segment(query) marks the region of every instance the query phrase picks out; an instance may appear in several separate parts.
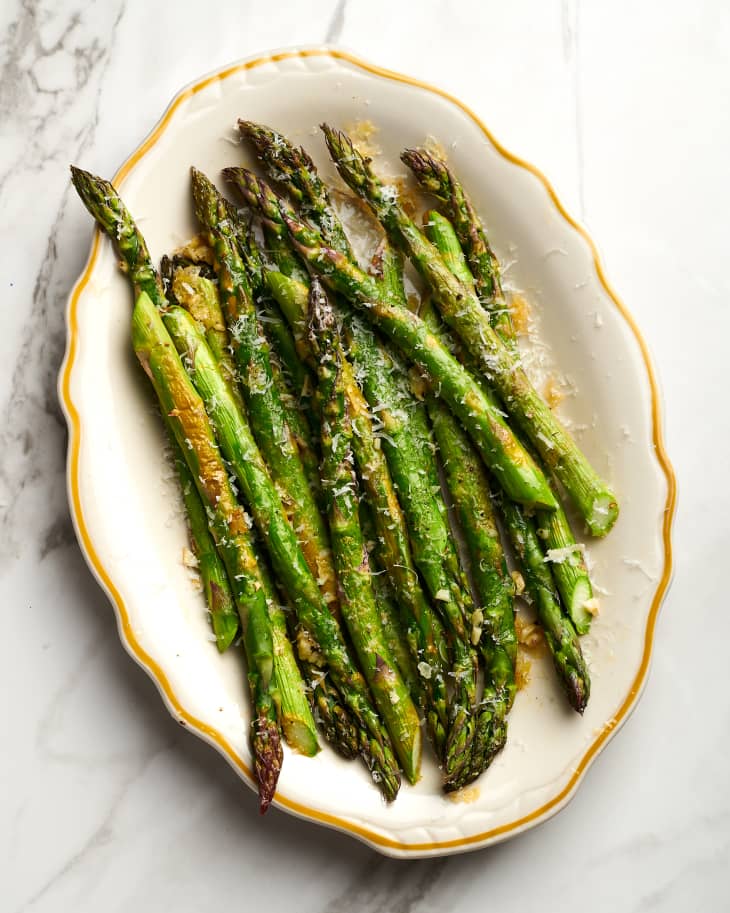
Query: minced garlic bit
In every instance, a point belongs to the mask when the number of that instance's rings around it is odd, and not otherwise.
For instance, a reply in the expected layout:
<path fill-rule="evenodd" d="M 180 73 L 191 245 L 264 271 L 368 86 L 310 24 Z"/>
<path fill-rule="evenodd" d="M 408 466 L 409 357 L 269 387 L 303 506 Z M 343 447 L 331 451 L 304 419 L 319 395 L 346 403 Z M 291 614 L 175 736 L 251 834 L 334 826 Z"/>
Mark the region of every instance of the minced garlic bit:
<path fill-rule="evenodd" d="M 309 632 L 302 628 L 297 631 L 297 645 L 299 657 L 303 660 L 318 665 L 324 665 L 324 660 L 318 646 Z"/>
<path fill-rule="evenodd" d="M 515 586 L 515 595 L 518 596 L 522 595 L 525 589 L 525 582 L 522 574 L 518 570 L 514 570 L 510 573 Z"/>
<path fill-rule="evenodd" d="M 517 335 L 523 336 L 528 334 L 531 312 L 530 306 L 526 298 L 522 294 L 516 293 L 512 293 L 509 304 L 513 326 Z"/>
<path fill-rule="evenodd" d="M 419 674 L 425 679 L 428 680 L 431 678 L 432 671 L 432 667 L 428 663 L 424 661 L 420 661 L 417 666 Z"/>
<path fill-rule="evenodd" d="M 585 550 L 585 545 L 576 542 L 575 544 L 560 548 L 547 549 L 544 562 L 548 563 L 561 564 L 568 561 L 573 567 L 580 563 L 580 558 Z"/>
<path fill-rule="evenodd" d="M 585 600 L 582 607 L 591 615 L 595 617 L 600 613 L 600 600 L 596 597 L 592 597 L 592 598 Z"/>
<path fill-rule="evenodd" d="M 436 592 L 434 598 L 439 601 L 449 601 L 450 598 L 450 594 L 447 588 L 442 588 Z"/>
<path fill-rule="evenodd" d="M 373 137 L 378 133 L 378 128 L 371 120 L 359 120 L 345 125 L 345 132 L 349 137 L 358 151 L 366 157 L 373 157 L 381 153 L 381 148 L 373 141 Z"/>
<path fill-rule="evenodd" d="M 542 628 L 535 623 L 526 621 L 519 614 L 515 618 L 515 627 L 518 643 L 527 649 L 532 650 L 542 647 L 544 642 Z"/>
<path fill-rule="evenodd" d="M 199 564 L 197 557 L 186 545 L 182 550 L 182 564 L 187 568 L 193 569 L 198 568 Z"/>
<path fill-rule="evenodd" d="M 524 690 L 530 682 L 531 661 L 524 655 L 523 649 L 518 651 L 515 669 L 515 683 L 518 690 Z"/>
<path fill-rule="evenodd" d="M 405 177 L 397 177 L 392 179 L 392 183 L 397 189 L 399 200 L 405 212 L 412 219 L 414 220 L 419 210 L 419 206 L 413 190 L 406 182 Z"/>
<path fill-rule="evenodd" d="M 207 241 L 202 233 L 196 235 L 174 251 L 175 255 L 188 259 L 196 263 L 204 262 L 210 265 L 214 265 L 214 256 L 212 248 L 208 245 Z"/>
<path fill-rule="evenodd" d="M 551 409 L 559 405 L 565 398 L 565 391 L 563 385 L 554 375 L 550 375 L 545 382 L 543 394 L 544 398 Z"/>

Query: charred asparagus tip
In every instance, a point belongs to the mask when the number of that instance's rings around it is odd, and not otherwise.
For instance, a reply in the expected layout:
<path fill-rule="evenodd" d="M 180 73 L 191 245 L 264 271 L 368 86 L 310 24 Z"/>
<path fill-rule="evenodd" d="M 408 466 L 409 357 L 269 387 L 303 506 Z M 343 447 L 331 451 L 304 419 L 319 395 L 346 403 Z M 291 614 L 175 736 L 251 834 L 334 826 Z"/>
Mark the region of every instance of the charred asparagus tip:
<path fill-rule="evenodd" d="M 262 815 L 267 811 L 274 797 L 279 776 L 283 761 L 283 752 L 278 727 L 275 722 L 259 715 L 255 724 L 255 733 L 253 737 L 253 746 L 255 761 L 255 772 L 259 789 L 260 811 Z"/>

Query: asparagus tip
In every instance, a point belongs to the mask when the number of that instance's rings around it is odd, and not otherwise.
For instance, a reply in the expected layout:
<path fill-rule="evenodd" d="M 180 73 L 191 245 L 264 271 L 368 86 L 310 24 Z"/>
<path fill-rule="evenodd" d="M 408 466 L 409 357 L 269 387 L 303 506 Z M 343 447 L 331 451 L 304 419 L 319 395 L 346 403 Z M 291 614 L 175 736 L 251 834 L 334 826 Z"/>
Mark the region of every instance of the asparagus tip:
<path fill-rule="evenodd" d="M 254 723 L 253 746 L 255 762 L 255 772 L 259 790 L 260 813 L 263 815 L 269 807 L 275 795 L 277 784 L 283 761 L 283 752 L 278 724 L 274 721 L 260 715 Z"/>

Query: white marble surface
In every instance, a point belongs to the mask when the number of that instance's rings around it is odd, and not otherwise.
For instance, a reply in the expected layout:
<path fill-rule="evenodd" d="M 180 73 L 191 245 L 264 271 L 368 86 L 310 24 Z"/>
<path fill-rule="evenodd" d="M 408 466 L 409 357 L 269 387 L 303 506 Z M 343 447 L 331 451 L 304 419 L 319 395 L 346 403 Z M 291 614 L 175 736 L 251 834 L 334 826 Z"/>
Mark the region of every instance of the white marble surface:
<path fill-rule="evenodd" d="M 730 700 L 726 671 L 730 628 L 724 569 L 730 497 L 722 486 L 730 451 L 725 369 L 730 322 L 727 258 L 730 10 L 724 2 L 530 2 L 348 0 L 313 4 L 233 2 L 201 5 L 182 0 L 165 14 L 143 0 L 5 1 L 0 7 L 0 280 L 2 284 L 0 502 L 3 629 L 0 686 L 4 732 L 0 754 L 0 908 L 4 911 L 195 910 L 237 906 L 351 913 L 501 910 L 675 911 L 728 909 Z M 573 803 L 553 821 L 505 846 L 445 861 L 405 863 L 383 859 L 353 841 L 273 811 L 259 821 L 253 797 L 211 750 L 182 731 L 166 714 L 152 684 L 120 648 L 111 609 L 86 569 L 71 531 L 64 490 L 65 434 L 55 394 L 55 377 L 63 350 L 63 304 L 87 254 L 90 223 L 68 187 L 67 166 L 70 160 L 109 175 L 144 136 L 179 86 L 205 71 L 256 51 L 328 40 L 379 63 L 441 85 L 474 107 L 508 147 L 544 169 L 571 210 L 585 220 L 602 249 L 610 278 L 635 315 L 654 352 L 665 392 L 668 447 L 680 480 L 675 583 L 659 621 L 653 669 L 645 696 L 633 717 L 590 772 Z"/>

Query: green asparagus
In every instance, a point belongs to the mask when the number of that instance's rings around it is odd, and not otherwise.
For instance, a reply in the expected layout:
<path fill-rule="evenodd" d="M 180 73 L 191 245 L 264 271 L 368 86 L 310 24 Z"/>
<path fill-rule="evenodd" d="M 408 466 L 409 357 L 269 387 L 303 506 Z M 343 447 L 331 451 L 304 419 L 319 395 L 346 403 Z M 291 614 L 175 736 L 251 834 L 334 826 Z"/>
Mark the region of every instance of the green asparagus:
<path fill-rule="evenodd" d="M 501 515 L 504 527 L 513 545 L 518 567 L 527 583 L 527 593 L 537 606 L 543 605 L 543 614 L 550 619 L 560 607 L 560 601 L 551 581 L 549 568 L 532 568 L 529 562 L 537 563 L 538 555 L 543 556 L 542 541 L 561 542 L 565 545 L 554 557 L 559 558 L 571 558 L 576 545 L 567 519 L 561 505 L 553 513 L 541 512 L 537 515 L 548 529 L 536 530 L 533 520 L 525 516 L 523 508 L 513 504 L 509 510 L 502 509 Z M 470 274 L 461 247 L 451 224 L 443 217 L 434 212 L 427 215 L 428 232 L 450 268 L 457 275 L 469 278 Z M 558 632 L 559 636 L 546 636 L 554 662 L 569 695 L 576 695 L 576 687 L 569 677 L 574 667 L 569 665 L 567 677 L 565 659 L 553 651 L 566 651 L 565 643 L 570 641 L 570 628 Z M 553 577 L 558 584 L 558 591 L 575 600 L 580 592 L 582 582 L 586 581 L 590 593 L 590 582 L 586 571 L 573 564 L 567 565 L 573 573 L 570 578 L 564 573 L 559 577 L 554 573 L 559 560 L 553 566 Z M 580 696 L 570 699 L 574 707 L 583 698 L 583 708 L 588 699 L 588 673 L 583 664 L 580 668 L 581 681 L 585 685 Z M 580 656 L 574 665 L 583 663 L 577 641 L 567 648 L 569 654 Z M 431 310 L 427 319 L 437 319 Z M 514 544 L 526 541 L 527 545 L 520 547 Z M 573 602 L 572 616 L 577 608 Z M 504 507 L 503 499 L 497 501 Z"/>
<path fill-rule="evenodd" d="M 545 563 L 541 545 L 533 520 L 508 500 L 496 494 L 505 522 L 505 526 L 513 548 L 524 572 L 525 590 L 535 608 L 546 638 L 558 676 L 572 707 L 582 714 L 587 704 L 590 691 L 589 675 L 573 623 L 562 612 L 559 598 L 549 568 Z"/>
<path fill-rule="evenodd" d="M 381 563 L 386 567 L 399 604 L 409 620 L 408 627 L 418 645 L 414 656 L 419 672 L 429 733 L 438 755 L 442 755 L 447 719 L 444 668 L 448 655 L 442 629 L 422 591 L 413 563 L 405 519 L 378 439 L 374 433 L 368 405 L 351 373 L 349 363 L 345 363 L 349 411 L 356 430 L 353 445 L 361 478 L 372 507 L 377 530 Z M 300 356 L 313 364 L 307 332 L 308 286 L 275 270 L 267 275 L 267 284 L 291 326 Z M 254 175 L 244 169 L 234 168 L 225 170 L 226 177 L 237 186 L 247 203 L 261 214 L 263 222 L 276 232 L 287 233 L 274 194 Z M 468 686 L 468 680 L 462 676 L 462 690 Z"/>
<path fill-rule="evenodd" d="M 446 407 L 434 397 L 429 397 L 429 410 L 448 486 L 465 539 L 480 610 L 474 618 L 471 640 L 477 645 L 485 661 L 485 684 L 471 764 L 454 783 L 455 788 L 463 786 L 482 772 L 503 745 L 506 737 L 506 718 L 515 696 L 515 666 L 517 649 L 513 605 L 514 585 L 508 572 L 495 520 L 485 470 L 470 441 Z"/>
<path fill-rule="evenodd" d="M 420 723 L 408 689 L 387 646 L 373 592 L 367 551 L 359 520 L 359 495 L 352 447 L 353 427 L 347 406 L 346 384 L 343 368 L 345 358 L 337 333 L 334 314 L 319 283 L 315 280 L 310 291 L 310 341 L 318 362 L 319 389 L 322 401 L 322 481 L 328 508 L 330 530 L 342 599 L 342 613 L 377 706 L 390 734 L 403 769 L 410 782 L 415 783 L 420 775 L 421 745 Z"/>
<path fill-rule="evenodd" d="M 230 333 L 232 345 L 256 442 L 267 464 L 289 519 L 296 532 L 309 567 L 317 580 L 328 603 L 337 604 L 337 587 L 328 534 L 306 474 L 273 378 L 268 344 L 259 324 L 245 267 L 237 249 L 236 222 L 230 216 L 230 206 L 201 172 L 192 169 L 192 184 L 196 214 L 214 251 L 222 302 Z"/>
<path fill-rule="evenodd" d="M 245 514 L 237 503 L 202 403 L 190 383 L 158 314 L 168 307 L 161 279 L 152 263 L 145 241 L 112 184 L 72 166 L 72 181 L 87 209 L 111 240 L 120 259 L 120 267 L 130 280 L 137 302 L 134 312 L 133 337 L 135 348 L 153 383 L 168 427 L 187 463 L 212 535 L 226 568 L 243 629 L 243 639 L 248 665 L 248 678 L 254 709 L 251 726 L 251 741 L 262 812 L 267 809 L 274 795 L 282 761 L 278 716 L 280 697 L 273 674 L 273 644 L 271 624 L 262 595 L 258 569 L 246 531 Z"/>
<path fill-rule="evenodd" d="M 165 418 L 169 434 L 182 494 L 191 545 L 195 557 L 218 650 L 223 653 L 234 640 L 239 630 L 239 619 L 225 568 L 219 556 L 208 526 L 207 516 L 188 466 L 169 425 L 169 419 Z"/>
<path fill-rule="evenodd" d="M 274 795 L 282 761 L 282 755 L 277 714 L 280 697 L 274 672 L 274 649 L 271 623 L 256 561 L 249 537 L 245 514 L 237 502 L 229 481 L 226 467 L 219 451 L 202 402 L 186 374 L 156 306 L 146 292 L 141 291 L 133 312 L 132 335 L 134 349 L 157 394 L 163 414 L 169 416 L 169 424 L 184 455 L 209 519 L 210 529 L 227 569 L 240 615 L 248 667 L 248 679 L 255 710 L 251 725 L 251 737 L 262 813 L 266 810 Z"/>
<path fill-rule="evenodd" d="M 435 196 L 443 203 L 468 262 L 470 271 L 469 278 L 473 279 L 480 301 L 489 314 L 495 331 L 504 339 L 511 338 L 514 334 L 510 311 L 504 299 L 500 275 L 499 263 L 489 243 L 485 229 L 463 187 L 445 163 L 436 156 L 424 150 L 407 149 L 400 158 L 412 171 L 421 187 Z"/>
<path fill-rule="evenodd" d="M 241 488 L 241 492 L 267 550 L 275 572 L 291 601 L 300 623 L 308 630 L 328 664 L 332 678 L 361 732 L 361 753 L 386 798 L 392 800 L 398 792 L 399 775 L 390 740 L 371 703 L 366 684 L 355 665 L 335 619 L 327 608 L 327 604 L 315 578 L 307 563 L 294 530 L 287 519 L 280 497 L 260 454 L 247 421 L 238 408 L 202 334 L 188 313 L 180 308 L 170 308 L 165 317 L 167 327 L 217 430 L 222 449 Z"/>
<path fill-rule="evenodd" d="M 601 536 L 608 533 L 618 516 L 618 506 L 615 495 L 596 474 L 570 435 L 530 383 L 518 360 L 495 331 L 475 292 L 451 273 L 436 249 L 403 210 L 396 187 L 384 185 L 370 167 L 370 162 L 361 155 L 345 135 L 323 125 L 329 151 L 346 183 L 368 203 L 392 240 L 404 250 L 426 281 L 445 320 L 458 334 L 488 382 L 495 387 L 509 413 L 571 496 L 593 534 Z M 516 497 L 505 488 L 506 493 L 515 500 L 525 502 L 524 498 Z M 535 506 L 553 507 L 554 503 L 542 505 L 536 499 Z"/>
<path fill-rule="evenodd" d="M 333 211 L 328 192 L 307 152 L 302 147 L 296 148 L 282 135 L 268 127 L 248 121 L 239 120 L 238 125 L 243 136 L 253 144 L 260 160 L 265 164 L 269 175 L 285 187 L 290 195 L 296 202 L 301 213 L 318 226 L 326 243 L 354 261 L 354 254 L 342 224 Z"/>
<path fill-rule="evenodd" d="M 491 467 L 508 496 L 523 503 L 554 509 L 555 499 L 544 476 L 522 445 L 508 427 L 502 414 L 487 397 L 474 379 L 451 354 L 437 335 L 428 329 L 418 316 L 385 300 L 378 283 L 335 251 L 322 245 L 318 235 L 298 220 L 282 201 L 282 212 L 298 249 L 329 286 L 345 295 L 360 309 L 420 368 L 429 376 L 436 389 L 468 430 L 486 463 Z"/>
<path fill-rule="evenodd" d="M 564 510 L 556 494 L 556 510 L 538 512 L 538 530 L 547 554 L 545 559 L 552 563 L 552 572 L 565 609 L 573 621 L 579 634 L 584 634 L 589 630 L 592 617 L 588 608 L 593 604 L 593 591 L 588 571 Z M 450 270 L 466 284 L 473 281 L 461 244 L 451 223 L 437 212 L 433 211 L 426 214 L 426 234 L 439 251 Z M 495 328 L 507 346 L 515 347 L 516 342 L 511 333 L 511 321 L 505 319 L 505 311 L 493 297 L 493 306 L 488 312 Z M 499 263 L 490 251 L 487 261 L 487 267 L 492 278 L 492 287 L 501 288 L 499 276 Z M 470 207 L 469 218 L 476 221 L 465 235 L 470 239 L 484 234 L 476 213 Z M 540 464 L 539 456 L 533 453 L 536 460 Z M 477 258 L 477 263 L 484 262 Z"/>

